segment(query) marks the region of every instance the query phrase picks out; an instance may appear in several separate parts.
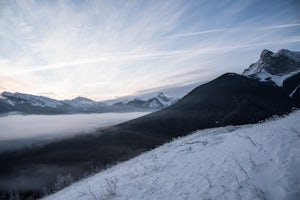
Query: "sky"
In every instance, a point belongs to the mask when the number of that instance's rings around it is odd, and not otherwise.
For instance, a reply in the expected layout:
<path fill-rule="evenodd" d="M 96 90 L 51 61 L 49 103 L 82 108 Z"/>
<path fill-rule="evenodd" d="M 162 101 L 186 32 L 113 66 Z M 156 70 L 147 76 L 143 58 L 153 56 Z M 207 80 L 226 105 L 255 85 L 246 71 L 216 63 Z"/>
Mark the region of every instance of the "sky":
<path fill-rule="evenodd" d="M 70 99 L 81 95 L 98 101 L 118 97 L 165 91 L 179 91 L 186 91 L 199 84 L 209 81 L 226 72 L 240 73 L 252 63 L 257 61 L 262 50 L 267 49 L 274 51 L 284 48 L 300 52 L 300 2 L 289 0 L 242 0 L 238 1 L 226 0 L 126 0 L 113 1 L 109 0 L 68 0 L 64 1 L 46 0 L 35 1 L 31 0 L 0 0 L 0 91 L 19 92 L 46 96 L 58 99 Z"/>

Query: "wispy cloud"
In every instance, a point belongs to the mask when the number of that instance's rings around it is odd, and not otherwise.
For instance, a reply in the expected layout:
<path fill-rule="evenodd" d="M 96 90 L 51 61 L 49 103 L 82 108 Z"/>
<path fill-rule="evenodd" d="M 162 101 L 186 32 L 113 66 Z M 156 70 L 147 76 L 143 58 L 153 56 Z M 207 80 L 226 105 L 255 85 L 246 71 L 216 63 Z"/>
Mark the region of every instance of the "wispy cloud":
<path fill-rule="evenodd" d="M 296 23 L 292 24 L 284 24 L 280 25 L 266 26 L 265 28 L 261 27 L 264 29 L 275 29 L 279 28 L 277 29 L 283 28 L 287 28 L 300 26 L 300 23 Z"/>
<path fill-rule="evenodd" d="M 259 1 L 234 1 L 218 3 L 211 1 L 192 1 L 188 4 L 184 1 L 179 0 L 153 1 L 52 1 L 27 1 L 18 0 L 1 2 L 0 19 L 0 85 L 7 90 L 32 93 L 46 93 L 62 99 L 71 98 L 78 95 L 91 97 L 98 100 L 117 96 L 134 94 L 138 91 L 146 91 L 152 88 L 161 88 L 184 85 L 199 79 L 205 81 L 226 71 L 240 72 L 244 66 L 255 60 L 262 49 L 267 48 L 274 50 L 281 48 L 290 48 L 295 49 L 299 43 L 299 15 L 289 0 L 275 2 L 280 8 L 270 5 L 265 5 Z M 253 6 L 265 11 L 253 12 Z"/>
<path fill-rule="evenodd" d="M 227 30 L 234 30 L 232 29 L 226 29 L 222 28 L 224 29 L 217 29 L 205 30 L 201 31 L 193 32 L 178 34 L 173 35 L 173 37 L 185 37 L 199 35 L 205 34 L 216 33 L 223 32 Z"/>
<path fill-rule="evenodd" d="M 300 23 L 294 23 L 292 24 L 284 24 L 268 26 L 248 27 L 240 27 L 226 28 L 222 28 L 206 30 L 194 32 L 185 33 L 177 34 L 173 35 L 173 37 L 184 37 L 195 36 L 205 34 L 218 33 L 222 32 L 235 31 L 246 31 L 255 29 L 258 30 L 278 29 L 280 29 L 296 27 L 300 26 Z"/>
<path fill-rule="evenodd" d="M 53 70 L 61 68 L 71 68 L 80 65 L 84 65 L 96 63 L 122 61 L 132 61 L 139 60 L 137 61 L 153 59 L 155 60 L 162 59 L 174 58 L 174 57 L 190 55 L 197 56 L 203 54 L 210 53 L 214 52 L 215 53 L 228 50 L 236 49 L 240 49 L 264 45 L 273 45 L 295 43 L 300 42 L 300 37 L 294 37 L 292 38 L 286 39 L 278 41 L 279 40 L 274 40 L 262 42 L 254 43 L 242 44 L 238 45 L 234 44 L 232 45 L 212 48 L 192 49 L 185 50 L 179 51 L 171 51 L 147 53 L 129 53 L 125 52 L 115 53 L 108 54 L 110 53 L 100 55 L 95 58 L 91 59 L 81 59 L 76 61 L 59 63 L 57 64 L 42 66 L 35 66 L 37 67 L 21 70 L 20 70 L 12 74 L 18 74 L 34 72 L 42 71 Z M 174 75 L 175 78 L 178 75 Z M 198 69 L 194 71 L 199 71 Z M 178 76 L 186 75 L 184 74 Z"/>

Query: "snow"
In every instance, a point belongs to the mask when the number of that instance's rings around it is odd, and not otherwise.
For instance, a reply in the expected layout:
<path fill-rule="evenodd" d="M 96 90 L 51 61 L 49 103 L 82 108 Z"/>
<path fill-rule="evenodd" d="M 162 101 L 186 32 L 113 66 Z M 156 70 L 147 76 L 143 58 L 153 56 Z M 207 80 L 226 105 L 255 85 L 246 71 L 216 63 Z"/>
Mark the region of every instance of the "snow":
<path fill-rule="evenodd" d="M 108 105 L 112 105 L 118 103 L 116 104 L 121 104 L 125 105 L 131 103 L 135 101 L 143 101 L 145 102 L 144 105 L 149 107 L 150 108 L 155 109 L 163 107 L 167 107 L 171 105 L 178 100 L 165 95 L 165 94 L 161 92 L 156 95 L 157 96 L 152 97 L 142 98 L 138 97 L 124 100 L 125 99 L 121 98 L 113 100 L 103 101 L 106 103 L 108 103 Z"/>
<path fill-rule="evenodd" d="M 175 103 L 176 101 L 176 99 L 174 99 L 165 95 L 164 93 L 157 93 L 159 94 L 155 97 L 151 99 L 148 99 L 145 104 L 146 106 L 147 104 L 150 108 L 155 109 L 163 107 L 167 107 Z"/>
<path fill-rule="evenodd" d="M 275 53 L 264 49 L 259 60 L 255 63 L 254 63 L 241 74 L 243 75 L 257 78 L 261 81 L 270 81 L 274 82 L 277 86 L 282 87 L 283 85 L 284 80 L 300 72 L 299 67 L 295 70 L 291 72 L 288 71 L 284 73 L 275 75 L 270 73 L 265 70 L 268 65 L 269 67 L 269 64 L 264 61 L 264 59 L 268 60 L 271 59 L 271 60 L 278 57 L 283 57 L 281 56 L 287 57 L 292 60 L 296 62 L 300 62 L 300 52 L 296 52 L 284 49 L 282 49 Z"/>
<path fill-rule="evenodd" d="M 271 80 L 273 82 L 278 86 L 281 87 L 283 86 L 283 82 L 287 79 L 291 77 L 300 72 L 300 70 L 299 70 L 289 73 L 282 75 L 273 75 L 269 73 L 264 70 L 263 70 L 260 72 L 255 74 L 255 77 L 259 79 L 261 81 L 267 81 Z"/>
<path fill-rule="evenodd" d="M 157 97 L 155 98 L 165 107 L 167 107 L 173 104 L 174 103 L 172 98 L 168 97 L 164 94 L 163 93 L 159 93 Z"/>
<path fill-rule="evenodd" d="M 250 75 L 257 73 L 257 71 L 259 68 L 259 67 L 262 63 L 262 62 L 260 59 L 259 61 L 251 65 L 250 66 L 249 68 L 245 70 L 242 74 L 247 76 Z"/>
<path fill-rule="evenodd" d="M 107 108 L 111 105 L 104 102 L 97 102 L 87 98 L 83 97 L 77 97 L 73 99 L 60 101 L 46 97 L 19 93 L 3 92 L 0 97 L 7 103 L 13 106 L 20 104 L 25 104 L 27 103 L 33 106 L 42 107 L 50 107 L 55 108 L 61 106 L 67 105 L 73 108 L 78 109 L 85 111 L 98 110 L 102 108 Z M 120 101 L 115 103 L 117 105 L 131 105 L 129 104 L 135 105 L 137 101 L 137 107 L 142 100 L 145 107 L 155 109 L 168 107 L 178 100 L 168 97 L 162 93 L 158 93 L 158 95 L 154 97 L 147 99 L 136 98 L 131 100 Z M 9 97 L 14 97 L 10 99 Z"/>
<path fill-rule="evenodd" d="M 300 83 L 290 94 L 289 96 L 292 97 L 293 97 L 293 96 L 300 87 Z"/>
<path fill-rule="evenodd" d="M 150 92 L 149 94 L 147 93 L 131 96 L 118 97 L 118 98 L 106 100 L 102 102 L 109 104 L 107 105 L 113 105 L 114 103 L 123 102 L 126 104 L 128 101 L 132 101 L 132 100 L 137 98 L 144 101 L 148 101 L 147 100 L 155 98 L 161 94 L 164 94 L 162 95 L 166 96 L 166 94 L 162 92 L 156 93 L 158 92 Z"/>
<path fill-rule="evenodd" d="M 60 102 L 46 97 L 32 95 L 20 93 L 16 93 L 4 92 L 3 91 L 2 96 L 7 97 L 11 97 L 18 98 L 22 100 L 24 100 L 20 103 L 25 103 L 24 101 L 28 102 L 29 103 L 34 106 L 48 107 L 57 108 L 55 107 L 64 105 Z M 7 102 L 12 105 L 11 103 L 13 102 L 9 101 Z"/>
<path fill-rule="evenodd" d="M 291 59 L 297 61 L 295 62 L 300 62 L 300 52 L 291 51 L 286 49 L 282 49 L 280 50 L 273 56 L 278 57 L 282 55 L 283 55 L 290 58 Z"/>
<path fill-rule="evenodd" d="M 15 106 L 14 102 L 10 101 L 12 100 L 6 99 L 6 102 L 11 105 L 14 106 Z"/>
<path fill-rule="evenodd" d="M 158 108 L 162 105 L 164 104 L 159 103 L 157 99 L 153 99 L 149 104 L 149 107 L 153 109 L 157 109 Z"/>
<path fill-rule="evenodd" d="M 253 200 L 270 199 L 274 200 L 291 199 L 299 199 L 300 193 L 300 122 L 300 111 L 299 110 L 283 118 L 277 118 L 258 124 L 239 126 L 231 126 L 198 131 L 188 136 L 180 138 L 130 160 L 117 165 L 74 184 L 56 193 L 45 198 L 45 200 L 70 200 L 74 199 L 83 200 L 109 199 L 118 200 L 124 199 L 137 200 L 145 200 L 162 199 L 166 200 L 183 199 L 195 200 L 202 199 L 234 199 Z"/>
<path fill-rule="evenodd" d="M 98 107 L 96 106 L 103 107 L 106 105 L 104 103 L 100 102 L 96 102 L 90 99 L 83 97 L 77 97 L 71 100 L 64 100 L 63 102 L 66 104 L 72 106 L 70 107 L 85 109 L 83 110 L 88 110 L 89 108 Z"/>

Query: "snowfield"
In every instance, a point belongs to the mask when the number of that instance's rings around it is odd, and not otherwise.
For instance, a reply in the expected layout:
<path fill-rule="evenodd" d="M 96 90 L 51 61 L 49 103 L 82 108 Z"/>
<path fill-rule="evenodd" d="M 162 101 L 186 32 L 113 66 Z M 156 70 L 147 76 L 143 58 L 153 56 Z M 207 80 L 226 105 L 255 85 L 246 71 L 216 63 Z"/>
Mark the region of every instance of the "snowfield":
<path fill-rule="evenodd" d="M 231 126 L 198 131 L 188 136 L 180 138 L 130 160 L 117 165 L 74 184 L 56 193 L 45 198 L 45 200 L 101 200 L 105 199 L 122 200 L 126 199 L 133 200 L 174 200 L 225 199 L 262 200 L 266 199 L 277 200 L 287 200 L 300 199 L 300 111 L 298 110 L 288 116 L 271 120 L 258 124 L 239 126 Z"/>

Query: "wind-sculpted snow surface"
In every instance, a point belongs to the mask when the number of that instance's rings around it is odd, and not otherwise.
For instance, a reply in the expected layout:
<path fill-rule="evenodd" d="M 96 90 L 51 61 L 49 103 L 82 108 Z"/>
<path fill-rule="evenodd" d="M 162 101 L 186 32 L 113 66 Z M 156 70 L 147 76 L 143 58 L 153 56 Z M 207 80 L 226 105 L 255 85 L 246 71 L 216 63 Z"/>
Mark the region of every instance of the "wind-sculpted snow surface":
<path fill-rule="evenodd" d="M 274 200 L 291 199 L 299 199 L 300 193 L 300 122 L 300 111 L 296 111 L 288 116 L 253 125 L 233 126 L 203 130 L 186 137 L 180 138 L 142 155 L 113 167 L 72 185 L 57 193 L 44 198 L 48 200 L 69 200 L 76 199 L 89 200 L 116 199 L 147 200 L 162 199 L 166 200 L 183 199 L 195 200 L 204 199 L 243 199 L 256 200 L 270 199 Z"/>

